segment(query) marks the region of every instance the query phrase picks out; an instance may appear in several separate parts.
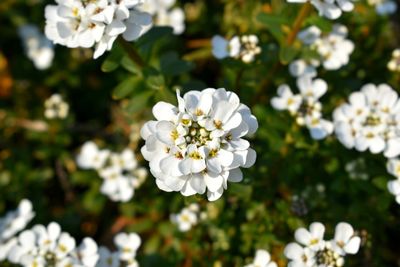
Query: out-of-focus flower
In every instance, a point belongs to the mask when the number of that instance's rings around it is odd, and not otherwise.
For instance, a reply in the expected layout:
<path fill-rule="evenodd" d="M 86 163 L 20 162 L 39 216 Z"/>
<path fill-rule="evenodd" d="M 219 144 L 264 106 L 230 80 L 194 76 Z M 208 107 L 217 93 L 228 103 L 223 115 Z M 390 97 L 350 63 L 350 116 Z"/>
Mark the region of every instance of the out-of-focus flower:
<path fill-rule="evenodd" d="M 292 76 L 297 78 L 303 76 L 317 77 L 317 72 L 316 68 L 320 65 L 319 61 L 315 59 L 308 61 L 301 59 L 300 59 L 292 61 L 289 65 L 289 71 Z"/>
<path fill-rule="evenodd" d="M 143 10 L 153 15 L 154 19 L 154 25 L 161 26 L 169 26 L 173 28 L 173 32 L 178 35 L 183 33 L 185 29 L 185 14 L 183 10 L 179 7 L 173 7 L 177 1 L 174 0 L 147 0 L 143 5 Z"/>
<path fill-rule="evenodd" d="M 392 57 L 387 66 L 390 71 L 396 72 L 400 72 L 400 49 L 395 49 L 392 53 Z"/>
<path fill-rule="evenodd" d="M 287 0 L 287 2 L 294 3 L 303 3 L 310 2 L 318 11 L 319 15 L 333 20 L 339 18 L 342 14 L 344 12 L 349 12 L 353 10 L 354 8 L 354 0 Z"/>
<path fill-rule="evenodd" d="M 256 56 L 261 53 L 261 47 L 258 46 L 259 40 L 256 35 L 244 35 L 240 37 L 236 36 L 229 40 L 227 40 L 221 36 L 217 35 L 212 38 L 212 53 L 217 59 L 221 59 L 225 58 L 230 57 L 242 60 L 245 63 L 250 63 L 254 61 Z"/>
<path fill-rule="evenodd" d="M 355 179 L 364 180 L 368 180 L 369 176 L 367 169 L 367 166 L 365 161 L 364 158 L 358 158 L 360 159 L 353 160 L 346 163 L 345 168 L 345 169 L 348 174 L 350 179 L 357 180 Z"/>
<path fill-rule="evenodd" d="M 129 149 L 125 149 L 120 153 L 111 152 L 110 150 L 100 150 L 94 142 L 89 141 L 83 145 L 80 153 L 77 157 L 77 162 L 78 166 L 84 169 L 93 169 L 97 171 L 99 175 L 103 180 L 100 191 L 114 201 L 126 202 L 132 199 L 135 189 L 139 187 L 145 180 L 147 176 L 147 170 L 143 168 L 139 168 L 133 151 Z"/>
<path fill-rule="evenodd" d="M 256 254 L 254 260 L 251 264 L 245 265 L 245 267 L 277 267 L 277 265 L 275 262 L 271 261 L 271 257 L 269 253 L 265 250 L 260 249 L 256 251 Z"/>
<path fill-rule="evenodd" d="M 371 84 L 367 84 L 358 92 L 352 93 L 349 97 L 349 103 L 343 104 L 336 109 L 333 114 L 336 135 L 341 143 L 346 147 L 350 149 L 354 148 L 359 151 L 364 151 L 369 150 L 372 154 L 383 153 L 386 157 L 391 158 L 400 155 L 400 141 L 399 128 L 400 122 L 398 94 L 387 84 L 382 84 L 378 86 Z"/>
<path fill-rule="evenodd" d="M 400 161 L 397 157 L 393 159 L 389 159 L 387 163 L 387 171 L 391 174 L 396 177 L 396 179 L 388 182 L 387 185 L 389 192 L 395 196 L 396 202 L 400 204 Z"/>
<path fill-rule="evenodd" d="M 119 259 L 124 262 L 125 262 L 131 266 L 135 266 L 137 263 L 135 259 L 136 255 L 138 249 L 141 244 L 141 240 L 139 236 L 135 233 L 120 233 L 114 237 L 114 242 L 116 246 L 119 255 Z"/>
<path fill-rule="evenodd" d="M 19 204 L 17 209 L 13 211 L 8 212 L 4 217 L 0 218 L 0 261 L 4 260 L 8 256 L 9 252 L 13 246 L 17 243 L 17 239 L 15 237 L 16 234 L 25 229 L 29 222 L 34 218 L 35 214 L 32 208 L 32 204 L 28 199 L 23 199 Z"/>
<path fill-rule="evenodd" d="M 146 122 L 141 131 L 142 137 L 146 142 L 141 151 L 145 159 L 150 161 L 150 169 L 160 189 L 168 192 L 173 191 L 181 192 L 185 196 L 207 193 L 208 199 L 213 201 L 221 197 L 227 186 L 227 181 L 240 182 L 243 178 L 240 167 L 249 167 L 254 164 L 256 157 L 255 151 L 250 148 L 250 144 L 244 137 L 253 134 L 258 127 L 258 123 L 248 107 L 241 103 L 237 95 L 224 89 L 214 89 L 210 88 L 202 91 L 190 91 L 182 97 L 177 93 L 179 107 L 163 102 L 158 102 L 153 109 L 153 114 L 157 120 Z"/>
<path fill-rule="evenodd" d="M 65 102 L 61 96 L 62 95 L 56 94 L 54 94 L 46 100 L 44 104 L 45 108 L 45 110 L 44 114 L 47 119 L 65 119 L 68 115 L 69 110 L 69 106 L 67 102 Z"/>
<path fill-rule="evenodd" d="M 39 30 L 35 25 L 22 25 L 18 30 L 24 46 L 25 52 L 29 59 L 33 61 L 34 65 L 37 69 L 42 70 L 49 68 L 51 66 L 54 55 L 54 50 L 53 45 Z"/>
<path fill-rule="evenodd" d="M 313 223 L 310 227 L 310 232 L 303 228 L 298 229 L 295 235 L 296 241 L 300 243 L 301 245 L 297 243 L 291 243 L 287 245 L 284 251 L 285 255 L 290 261 L 288 266 L 319 267 L 340 267 L 344 265 L 344 257 L 348 254 L 355 254 L 358 252 L 360 245 L 360 238 L 354 235 L 354 230 L 350 224 L 342 222 L 337 225 L 335 231 L 334 239 L 329 241 L 324 240 L 324 233 L 325 227 L 320 223 Z"/>
<path fill-rule="evenodd" d="M 377 13 L 378 14 L 383 16 L 392 14 L 396 12 L 397 10 L 397 4 L 395 1 L 389 0 L 369 0 L 367 1 L 369 5 L 374 6 Z"/>
<path fill-rule="evenodd" d="M 296 122 L 301 126 L 306 126 L 309 130 L 312 138 L 318 140 L 325 138 L 333 132 L 333 123 L 322 118 L 322 114 L 321 112 L 322 106 L 318 99 L 327 92 L 327 85 L 325 81 L 318 79 L 313 80 L 308 74 L 297 79 L 297 85 L 300 91 L 300 94 L 293 94 L 289 86 L 285 84 L 280 86 L 278 89 L 278 96 L 271 99 L 271 105 L 278 110 L 286 110 L 290 112 L 290 114 L 296 118 Z"/>
<path fill-rule="evenodd" d="M 57 5 L 48 5 L 45 10 L 46 26 L 45 30 L 46 36 L 56 44 L 60 44 L 72 48 L 79 47 L 88 48 L 95 47 L 94 58 L 98 58 L 106 51 L 111 49 L 115 40 L 121 35 L 125 40 L 130 41 L 136 40 L 143 34 L 145 27 L 150 25 L 152 21 L 151 15 L 140 10 L 143 0 L 103 0 L 93 1 L 73 0 L 69 1 L 61 0 L 56 0 Z"/>
<path fill-rule="evenodd" d="M 188 231 L 199 222 L 199 208 L 198 204 L 194 203 L 189 206 L 184 208 L 177 214 L 171 214 L 170 219 L 171 217 L 171 222 L 177 225 L 180 232 L 186 232 Z"/>

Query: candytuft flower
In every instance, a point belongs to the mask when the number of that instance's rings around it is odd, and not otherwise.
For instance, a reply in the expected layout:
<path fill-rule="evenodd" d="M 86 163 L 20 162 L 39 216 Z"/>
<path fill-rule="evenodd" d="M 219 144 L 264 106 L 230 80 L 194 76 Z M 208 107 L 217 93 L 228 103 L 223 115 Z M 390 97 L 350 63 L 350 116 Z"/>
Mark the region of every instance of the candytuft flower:
<path fill-rule="evenodd" d="M 72 48 L 80 47 L 87 48 L 95 47 L 94 58 L 98 58 L 106 51 L 111 49 L 114 42 L 120 34 L 126 41 L 132 41 L 137 39 L 143 34 L 145 27 L 151 25 L 152 20 L 151 15 L 145 12 L 141 11 L 140 7 L 144 0 L 100 0 L 94 1 L 72 0 L 68 1 L 64 0 L 56 0 L 57 5 L 47 5 L 45 10 L 46 26 L 45 30 L 46 36 L 56 44 L 60 44 Z"/>
<path fill-rule="evenodd" d="M 226 39 L 219 35 L 215 35 L 211 40 L 212 46 L 212 52 L 214 56 L 218 59 L 223 59 L 229 57 L 242 60 L 245 63 L 250 63 L 254 61 L 256 56 L 261 53 L 261 47 L 258 46 L 259 40 L 256 35 L 244 35 L 240 37 L 236 36 L 229 40 Z"/>
<path fill-rule="evenodd" d="M 277 267 L 277 265 L 275 262 L 271 261 L 271 257 L 269 253 L 265 250 L 260 249 L 256 251 L 256 254 L 254 260 L 251 264 L 245 265 L 245 267 Z"/>
<path fill-rule="evenodd" d="M 209 88 L 202 91 L 189 91 L 182 98 L 177 91 L 178 107 L 165 102 L 158 102 L 153 109 L 153 114 L 157 120 L 146 122 L 141 131 L 141 136 L 146 142 L 141 151 L 145 159 L 150 162 L 150 169 L 160 189 L 168 192 L 173 191 L 180 192 L 185 196 L 207 193 L 208 199 L 213 202 L 222 196 L 223 192 L 227 187 L 227 182 L 240 182 L 243 178 L 240 167 L 248 168 L 254 164 L 256 157 L 255 151 L 251 149 L 249 142 L 243 138 L 256 132 L 258 125 L 257 121 L 246 105 L 241 104 L 237 95 L 222 88 L 218 89 Z"/>
<path fill-rule="evenodd" d="M 293 3 L 303 3 L 310 2 L 318 11 L 319 15 L 333 20 L 338 18 L 341 16 L 343 12 L 349 12 L 353 10 L 354 8 L 354 3 L 353 5 L 354 0 L 287 0 L 288 2 Z"/>

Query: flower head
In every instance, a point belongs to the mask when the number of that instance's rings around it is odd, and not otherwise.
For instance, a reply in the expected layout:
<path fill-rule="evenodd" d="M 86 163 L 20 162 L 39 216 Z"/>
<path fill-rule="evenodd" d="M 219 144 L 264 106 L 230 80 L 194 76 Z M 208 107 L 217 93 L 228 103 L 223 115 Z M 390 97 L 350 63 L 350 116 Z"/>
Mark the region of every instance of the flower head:
<path fill-rule="evenodd" d="M 400 49 L 395 49 L 392 53 L 392 57 L 387 66 L 390 71 L 395 72 L 400 72 Z"/>
<path fill-rule="evenodd" d="M 182 97 L 178 96 L 179 107 L 163 102 L 157 103 L 153 109 L 153 114 L 157 120 L 148 122 L 143 127 L 141 131 L 142 137 L 146 142 L 141 151 L 145 159 L 150 161 L 150 170 L 155 177 L 158 187 L 165 191 L 178 191 L 186 196 L 207 193 L 209 200 L 215 200 L 219 198 L 227 187 L 227 181 L 240 182 L 243 177 L 239 167 L 249 167 L 254 164 L 256 156 L 255 151 L 251 149 L 248 141 L 244 137 L 254 133 L 258 127 L 257 120 L 251 113 L 249 108 L 241 103 L 237 95 L 222 89 L 208 89 L 201 91 L 190 91 Z"/>
<path fill-rule="evenodd" d="M 277 265 L 275 262 L 271 261 L 271 257 L 269 253 L 265 250 L 260 249 L 256 251 L 256 254 L 253 263 L 247 265 L 244 267 L 277 267 Z"/>
<path fill-rule="evenodd" d="M 67 102 L 64 101 L 61 95 L 57 94 L 54 94 L 48 98 L 45 102 L 44 104 L 45 108 L 45 112 L 44 114 L 47 119 L 65 119 L 68 115 L 69 110 L 69 106 Z"/>
<path fill-rule="evenodd" d="M 310 2 L 318 11 L 319 15 L 333 20 L 339 18 L 342 14 L 344 12 L 349 12 L 353 10 L 354 8 L 354 3 L 353 5 L 354 0 L 287 0 L 288 2 L 297 3 L 303 3 Z"/>

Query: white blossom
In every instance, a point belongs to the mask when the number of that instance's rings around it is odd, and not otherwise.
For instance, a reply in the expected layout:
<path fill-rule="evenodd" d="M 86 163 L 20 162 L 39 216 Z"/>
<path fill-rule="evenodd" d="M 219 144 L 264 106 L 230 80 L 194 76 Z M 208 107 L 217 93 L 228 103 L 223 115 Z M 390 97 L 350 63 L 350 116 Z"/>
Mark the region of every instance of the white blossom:
<path fill-rule="evenodd" d="M 114 241 L 115 244 L 117 248 L 117 250 L 119 254 L 119 259 L 129 264 L 135 264 L 136 262 L 135 257 L 136 259 L 136 254 L 138 249 L 141 244 L 141 240 L 139 236 L 135 233 L 120 233 L 115 236 Z"/>
<path fill-rule="evenodd" d="M 239 167 L 249 167 L 254 164 L 256 157 L 255 151 L 251 149 L 248 141 L 243 138 L 254 133 L 258 127 L 257 120 L 251 113 L 249 108 L 241 103 L 237 95 L 224 89 L 214 89 L 210 88 L 202 91 L 190 91 L 182 97 L 178 96 L 178 107 L 165 102 L 159 102 L 153 108 L 153 114 L 156 120 L 147 122 L 141 130 L 141 136 L 146 142 L 141 151 L 145 159 L 150 161 L 150 171 L 156 179 L 156 183 L 160 189 L 168 192 L 173 191 L 180 192 L 185 196 L 207 193 L 208 199 L 212 201 L 220 198 L 223 192 L 227 187 L 227 182 L 240 182 L 244 177 Z"/>
<path fill-rule="evenodd" d="M 397 10 L 397 5 L 396 1 L 388 0 L 367 0 L 368 4 L 375 7 L 376 13 L 383 16 L 388 15 L 390 15 L 396 12 Z"/>
<path fill-rule="evenodd" d="M 395 49 L 392 53 L 392 57 L 387 66 L 390 71 L 395 72 L 400 72 L 400 49 Z"/>
<path fill-rule="evenodd" d="M 387 163 L 387 171 L 392 175 L 396 177 L 396 179 L 388 182 L 387 185 L 389 192 L 395 196 L 396 202 L 400 204 L 400 160 L 397 158 L 392 158 L 394 159 L 389 159 Z"/>
<path fill-rule="evenodd" d="M 287 0 L 287 2 L 292 3 L 303 3 L 310 2 L 318 11 L 319 15 L 333 20 L 339 18 L 342 14 L 344 12 L 349 12 L 353 10 L 354 8 L 354 3 L 352 3 L 356 0 Z"/>
<path fill-rule="evenodd" d="M 183 33 L 185 29 L 185 14 L 183 10 L 179 7 L 174 7 L 176 0 L 147 0 L 143 5 L 143 10 L 151 14 L 154 18 L 154 25 L 161 26 L 169 26 L 173 28 L 173 32 L 178 35 Z"/>
<path fill-rule="evenodd" d="M 95 47 L 94 58 L 98 58 L 106 51 L 111 49 L 114 42 L 120 34 L 125 40 L 130 41 L 135 40 L 141 36 L 145 30 L 151 23 L 151 15 L 140 10 L 143 0 L 100 0 L 94 1 L 72 0 L 56 0 L 56 5 L 48 5 L 45 10 L 46 26 L 45 30 L 46 36 L 56 44 L 60 44 L 72 48 L 79 47 L 88 48 Z"/>
<path fill-rule="evenodd" d="M 322 118 L 322 112 L 321 114 L 322 105 L 319 101 L 319 98 L 325 94 L 327 90 L 327 86 L 326 82 L 320 79 L 314 79 L 309 75 L 298 77 L 297 82 L 297 87 L 299 88 L 300 94 L 293 94 L 289 86 L 285 84 L 280 86 L 278 89 L 278 96 L 271 99 L 271 105 L 278 110 L 287 110 L 290 114 L 296 118 L 296 122 L 301 126 L 306 126 L 309 130 L 311 137 L 317 140 L 323 139 L 333 132 L 333 124 L 329 121 Z"/>
<path fill-rule="evenodd" d="M 366 84 L 360 91 L 352 93 L 349 97 L 349 103 L 343 104 L 336 109 L 333 114 L 336 135 L 341 143 L 349 149 L 354 148 L 359 151 L 364 151 L 369 150 L 372 154 L 383 153 L 386 157 L 391 158 L 400 155 L 400 134 L 399 123 L 400 117 L 399 113 L 400 103 L 398 100 L 398 95 L 389 85 L 383 84 L 376 86 L 372 84 Z"/>
<path fill-rule="evenodd" d="M 34 64 L 37 69 L 42 70 L 49 68 L 51 66 L 54 56 L 54 50 L 53 45 L 39 30 L 37 26 L 29 24 L 21 26 L 18 30 L 24 46 L 26 55 Z"/>
<path fill-rule="evenodd" d="M 68 115 L 69 110 L 69 106 L 67 102 L 64 101 L 61 95 L 57 94 L 53 94 L 44 102 L 45 110 L 44 114 L 47 119 L 65 119 Z"/>
<path fill-rule="evenodd" d="M 109 150 L 100 150 L 97 145 L 93 142 L 92 141 L 88 141 L 82 146 L 81 150 L 76 159 L 78 166 L 83 169 L 92 169 L 99 170 L 103 168 L 108 158 L 109 158 L 110 152 Z"/>
<path fill-rule="evenodd" d="M 259 40 L 256 35 L 251 35 L 235 36 L 231 39 L 227 40 L 221 36 L 217 35 L 211 39 L 212 47 L 212 53 L 217 59 L 221 59 L 229 57 L 242 60 L 245 63 L 250 63 L 254 61 L 256 56 L 261 53 L 261 47 L 258 46 Z"/>
<path fill-rule="evenodd" d="M 172 223 L 178 226 L 179 231 L 183 232 L 187 232 L 188 231 L 199 222 L 199 208 L 198 204 L 194 203 L 191 204 L 191 205 L 182 209 L 179 213 L 175 214 L 171 214 L 170 218 Z"/>
<path fill-rule="evenodd" d="M 317 72 L 316 68 L 320 65 L 319 61 L 315 59 L 308 61 L 301 59 L 300 59 L 292 61 L 289 65 L 289 71 L 292 76 L 297 78 L 303 76 L 307 75 L 311 77 L 315 77 L 317 76 Z"/>
<path fill-rule="evenodd" d="M 275 262 L 271 261 L 271 257 L 269 253 L 265 250 L 260 249 L 256 251 L 256 254 L 254 260 L 251 264 L 245 265 L 245 267 L 277 267 L 277 265 Z"/>
<path fill-rule="evenodd" d="M 325 227 L 320 223 L 314 223 L 310 225 L 310 232 L 304 228 L 298 229 L 295 234 L 295 238 L 300 244 L 292 242 L 285 247 L 284 254 L 290 261 L 288 266 L 305 267 L 339 267 L 344 266 L 344 257 L 348 254 L 355 254 L 358 252 L 360 245 L 360 238 L 354 235 L 354 231 L 350 224 L 341 222 L 336 226 L 334 238 L 333 240 L 324 240 L 324 235 Z"/>

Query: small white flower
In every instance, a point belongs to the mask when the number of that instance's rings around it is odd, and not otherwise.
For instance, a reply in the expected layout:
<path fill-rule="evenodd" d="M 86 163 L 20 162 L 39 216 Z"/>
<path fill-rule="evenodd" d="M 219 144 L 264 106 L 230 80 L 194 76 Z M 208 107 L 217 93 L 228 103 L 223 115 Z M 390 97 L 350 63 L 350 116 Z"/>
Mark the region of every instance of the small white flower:
<path fill-rule="evenodd" d="M 361 241 L 360 237 L 356 236 L 352 227 L 349 223 L 341 222 L 336 226 L 334 240 L 332 240 L 332 246 L 335 251 L 341 255 L 351 254 L 355 254 L 358 252 L 360 245 Z"/>
<path fill-rule="evenodd" d="M 315 43 L 321 37 L 322 33 L 322 31 L 316 26 L 311 26 L 299 32 L 297 36 L 301 41 L 303 43 L 306 45 L 311 45 Z"/>
<path fill-rule="evenodd" d="M 286 246 L 284 250 L 284 254 L 290 261 L 289 265 L 288 266 L 314 267 L 315 265 L 315 252 L 310 249 L 306 247 L 305 248 L 301 246 L 296 243 L 291 243 Z"/>
<path fill-rule="evenodd" d="M 302 126 L 305 125 L 309 130 L 312 138 L 318 140 L 325 138 L 333 132 L 333 124 L 329 121 L 322 118 L 321 108 L 322 106 L 319 100 L 327 91 L 327 86 L 326 82 L 320 79 L 314 79 L 314 81 L 310 75 L 305 75 L 297 78 L 297 85 L 301 94 L 293 94 L 293 93 L 288 85 L 281 85 L 278 89 L 278 96 L 271 99 L 271 105 L 278 110 L 287 110 L 290 114 L 296 118 L 296 123 Z"/>
<path fill-rule="evenodd" d="M 173 32 L 178 35 L 183 33 L 185 29 L 185 22 L 184 24 L 185 17 L 185 13 L 181 8 L 177 7 L 173 8 L 175 4 L 176 0 L 147 0 L 142 7 L 144 11 L 150 13 L 154 18 L 154 25 L 161 26 L 169 26 L 173 28 Z"/>
<path fill-rule="evenodd" d="M 392 57 L 387 66 L 390 71 L 395 72 L 400 72 L 400 49 L 395 49 L 392 53 Z"/>
<path fill-rule="evenodd" d="M 67 102 L 65 102 L 61 96 L 62 95 L 56 94 L 54 94 L 48 98 L 45 102 L 44 104 L 45 108 L 45 112 L 44 114 L 47 119 L 65 119 L 68 115 L 69 110 L 69 106 Z"/>
<path fill-rule="evenodd" d="M 369 0 L 367 1 L 369 5 L 374 6 L 377 13 L 378 14 L 383 16 L 392 14 L 396 12 L 397 10 L 397 4 L 395 1 L 387 0 Z"/>
<path fill-rule="evenodd" d="M 397 203 L 400 204 L 400 180 L 398 179 L 390 181 L 389 181 L 387 185 L 389 192 L 394 195 Z"/>
<path fill-rule="evenodd" d="M 277 265 L 275 262 L 271 261 L 271 257 L 269 253 L 265 250 L 260 249 L 256 251 L 256 254 L 253 263 L 247 265 L 244 267 L 277 267 Z"/>
<path fill-rule="evenodd" d="M 115 236 L 114 241 L 119 253 L 119 260 L 127 262 L 131 262 L 135 259 L 137 250 L 141 244 L 141 240 L 139 236 L 135 233 L 120 233 Z"/>
<path fill-rule="evenodd" d="M 373 154 L 382 153 L 387 157 L 390 158 L 400 155 L 400 141 L 399 128 L 400 117 L 398 113 L 400 106 L 398 99 L 398 95 L 389 85 L 383 84 L 376 86 L 372 84 L 367 84 L 358 92 L 352 93 L 349 97 L 349 103 L 343 104 L 334 110 L 335 133 L 341 143 L 349 149 L 354 148 L 360 151 L 364 151 L 368 150 Z"/>
<path fill-rule="evenodd" d="M 307 75 L 313 78 L 317 76 L 317 72 L 316 68 L 320 65 L 319 61 L 314 59 L 309 61 L 308 61 L 301 59 L 300 59 L 292 61 L 289 65 L 289 71 L 292 76 L 297 78 L 303 76 Z"/>
<path fill-rule="evenodd" d="M 309 230 L 302 228 L 297 229 L 295 233 L 295 237 L 296 241 L 303 245 L 308 247 L 313 250 L 318 250 L 321 248 L 323 241 L 325 229 L 324 225 L 318 222 L 315 222 L 310 225 Z"/>
<path fill-rule="evenodd" d="M 81 243 L 79 247 L 78 246 L 73 254 L 73 261 L 74 259 L 76 265 L 88 267 L 93 267 L 97 266 L 97 263 L 99 259 L 99 255 L 97 243 L 91 238 L 84 238 Z"/>
<path fill-rule="evenodd" d="M 194 204 L 192 204 L 188 207 L 183 209 L 177 214 L 171 214 L 171 221 L 178 226 L 179 231 L 183 232 L 187 232 L 188 231 L 194 226 L 198 223 L 199 218 L 198 217 L 199 210 L 199 206 Z"/>
<path fill-rule="evenodd" d="M 142 137 L 146 142 L 141 151 L 145 159 L 150 161 L 150 169 L 160 189 L 166 191 L 179 191 L 185 196 L 207 193 L 209 201 L 217 200 L 227 187 L 227 181 L 238 182 L 243 178 L 240 167 L 249 167 L 254 164 L 256 157 L 255 151 L 249 148 L 250 144 L 243 137 L 254 133 L 258 126 L 256 118 L 252 115 L 249 108 L 241 103 L 237 95 L 224 89 L 209 89 L 201 91 L 190 91 L 182 97 L 178 96 L 179 107 L 160 101 L 153 109 L 153 114 L 157 120 L 148 122 L 143 127 L 141 131 Z"/>
<path fill-rule="evenodd" d="M 329 19 L 333 20 L 339 18 L 342 14 L 344 12 L 349 12 L 353 10 L 354 8 L 354 3 L 353 5 L 354 0 L 287 0 L 287 2 L 294 3 L 303 3 L 310 2 L 318 11 L 320 16 L 323 16 Z"/>
<path fill-rule="evenodd" d="M 244 35 L 240 37 L 236 36 L 229 40 L 227 40 L 221 36 L 217 35 L 211 39 L 212 47 L 212 53 L 217 59 L 221 59 L 225 58 L 230 57 L 242 60 L 245 63 L 249 63 L 254 61 L 256 56 L 261 53 L 261 49 L 258 45 L 259 41 L 257 36 L 253 35 Z"/>
<path fill-rule="evenodd" d="M 105 164 L 108 158 L 109 158 L 110 152 L 109 150 L 99 150 L 98 146 L 93 142 L 91 141 L 87 141 L 89 142 L 84 143 L 79 154 L 78 155 L 76 160 L 79 167 L 83 169 L 92 169 L 99 170 L 104 167 Z"/>
<path fill-rule="evenodd" d="M 28 58 L 32 60 L 34 64 L 37 69 L 42 70 L 49 68 L 51 65 L 54 57 L 54 53 L 53 44 L 40 32 L 38 28 L 34 25 L 27 24 L 22 26 L 18 29 L 20 37 L 22 39 L 26 54 L 27 54 Z"/>
<path fill-rule="evenodd" d="M 117 252 L 110 252 L 107 248 L 103 247 L 100 247 L 99 252 L 99 260 L 96 266 L 97 267 L 118 267 L 120 266 L 119 253 Z"/>

